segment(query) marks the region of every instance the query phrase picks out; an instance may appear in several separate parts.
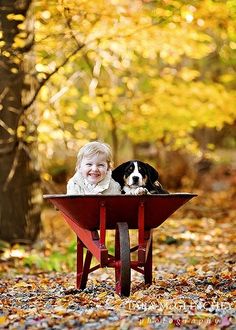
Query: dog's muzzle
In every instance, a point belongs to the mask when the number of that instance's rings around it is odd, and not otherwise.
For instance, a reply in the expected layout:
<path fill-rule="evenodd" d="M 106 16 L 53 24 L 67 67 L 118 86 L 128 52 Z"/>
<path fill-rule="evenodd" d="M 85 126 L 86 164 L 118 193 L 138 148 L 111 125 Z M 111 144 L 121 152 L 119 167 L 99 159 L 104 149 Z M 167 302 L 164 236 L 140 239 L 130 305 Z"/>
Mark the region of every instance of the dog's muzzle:
<path fill-rule="evenodd" d="M 133 184 L 138 184 L 139 182 L 139 177 L 137 176 L 133 176 L 132 180 L 133 182 Z"/>

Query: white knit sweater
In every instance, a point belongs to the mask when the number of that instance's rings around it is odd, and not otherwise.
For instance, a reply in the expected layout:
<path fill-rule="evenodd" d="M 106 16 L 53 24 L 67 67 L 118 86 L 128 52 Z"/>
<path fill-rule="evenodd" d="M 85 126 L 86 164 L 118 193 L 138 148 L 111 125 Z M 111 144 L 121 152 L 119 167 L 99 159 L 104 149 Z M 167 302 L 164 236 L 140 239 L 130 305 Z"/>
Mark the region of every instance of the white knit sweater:
<path fill-rule="evenodd" d="M 121 188 L 119 184 L 111 177 L 111 170 L 108 171 L 104 179 L 97 184 L 92 184 L 88 183 L 86 179 L 83 178 L 79 170 L 78 170 L 70 180 L 68 181 L 67 186 L 67 194 L 74 195 L 95 195 L 99 194 L 110 195 L 117 195 L 121 194 Z"/>

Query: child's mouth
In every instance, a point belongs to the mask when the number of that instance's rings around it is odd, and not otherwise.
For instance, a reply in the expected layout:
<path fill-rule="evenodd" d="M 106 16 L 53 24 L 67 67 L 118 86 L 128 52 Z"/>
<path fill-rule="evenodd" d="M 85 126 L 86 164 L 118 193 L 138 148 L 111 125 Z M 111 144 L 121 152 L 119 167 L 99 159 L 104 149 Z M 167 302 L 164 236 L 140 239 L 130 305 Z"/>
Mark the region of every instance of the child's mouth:
<path fill-rule="evenodd" d="M 101 175 L 95 173 L 91 173 L 88 175 L 92 178 L 97 178 Z"/>

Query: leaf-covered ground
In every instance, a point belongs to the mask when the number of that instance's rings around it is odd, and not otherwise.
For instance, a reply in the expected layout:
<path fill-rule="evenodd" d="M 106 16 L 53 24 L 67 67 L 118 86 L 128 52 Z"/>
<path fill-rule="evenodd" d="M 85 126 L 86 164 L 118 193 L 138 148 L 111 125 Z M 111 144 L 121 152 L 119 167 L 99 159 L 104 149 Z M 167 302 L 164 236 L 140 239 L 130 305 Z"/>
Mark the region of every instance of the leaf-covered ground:
<path fill-rule="evenodd" d="M 15 246 L 11 248 L 6 245 L 1 247 L 0 321 L 0 328 L 7 329 L 140 329 L 235 329 L 236 301 L 235 230 L 236 221 L 235 202 L 235 192 L 231 190 L 207 194 L 199 192 L 199 196 L 179 210 L 160 227 L 154 230 L 154 257 L 153 282 L 152 286 L 145 286 L 141 275 L 132 271 L 132 285 L 130 297 L 120 298 L 114 291 L 114 269 L 102 269 L 90 274 L 87 287 L 84 291 L 75 290 L 75 273 L 71 270 L 74 265 L 74 236 L 56 211 L 47 209 L 44 212 L 44 230 L 39 240 L 32 249 Z M 108 244 L 112 244 L 113 238 L 111 234 Z M 132 232 L 132 242 L 137 238 Z"/>

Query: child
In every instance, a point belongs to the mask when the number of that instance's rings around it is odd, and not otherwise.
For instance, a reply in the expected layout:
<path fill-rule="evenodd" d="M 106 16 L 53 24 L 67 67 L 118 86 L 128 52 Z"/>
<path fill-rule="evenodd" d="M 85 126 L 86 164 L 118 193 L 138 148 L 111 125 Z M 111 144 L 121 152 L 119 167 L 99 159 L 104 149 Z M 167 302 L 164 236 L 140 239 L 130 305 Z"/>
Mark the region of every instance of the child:
<path fill-rule="evenodd" d="M 119 183 L 113 180 L 111 176 L 111 170 L 112 154 L 110 146 L 104 143 L 96 141 L 85 144 L 79 151 L 77 158 L 76 168 L 76 172 L 72 178 L 68 181 L 67 188 L 67 194 L 76 195 L 86 195 L 93 194 L 93 195 L 100 194 L 109 195 L 121 194 L 121 189 Z"/>

